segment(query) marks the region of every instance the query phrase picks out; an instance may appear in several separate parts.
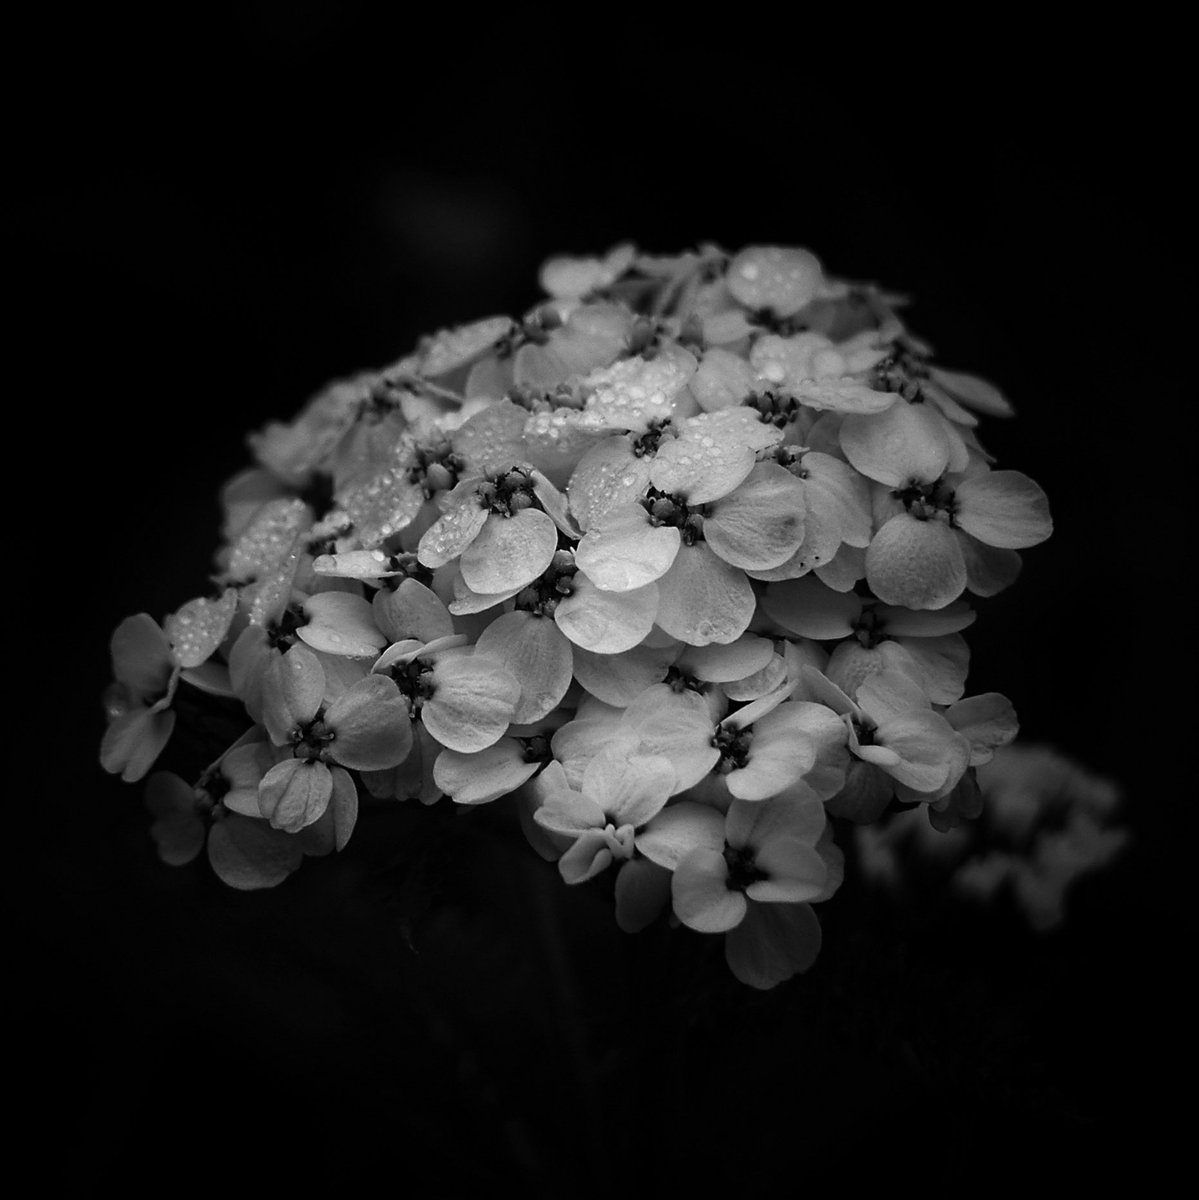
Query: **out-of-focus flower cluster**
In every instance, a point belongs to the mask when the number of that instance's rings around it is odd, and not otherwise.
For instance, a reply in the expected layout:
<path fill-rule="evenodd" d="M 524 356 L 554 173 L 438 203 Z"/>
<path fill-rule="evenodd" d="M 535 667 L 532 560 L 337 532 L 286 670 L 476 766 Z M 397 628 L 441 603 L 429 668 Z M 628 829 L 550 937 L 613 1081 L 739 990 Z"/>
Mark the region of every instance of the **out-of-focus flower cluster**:
<path fill-rule="evenodd" d="M 809 251 L 759 245 L 731 255 L 712 245 L 671 258 L 619 246 L 601 259 L 552 259 L 540 274 L 546 297 L 521 318 L 491 317 L 429 336 L 397 364 L 330 385 L 289 422 L 272 423 L 249 439 L 257 464 L 228 482 L 213 594 L 190 601 L 160 624 L 143 612 L 116 630 L 102 766 L 130 781 L 147 776 L 154 837 L 165 861 L 183 864 L 205 851 L 218 876 L 237 888 L 274 886 L 312 856 L 341 850 L 355 832 L 360 800 L 513 806 L 531 843 L 573 885 L 613 872 L 616 922 L 633 932 L 663 917 L 724 938 L 728 964 L 743 982 L 766 988 L 810 966 L 821 940 L 813 905 L 833 895 L 843 875 L 830 817 L 868 825 L 899 805 L 943 831 L 980 811 L 976 770 L 1017 732 L 1012 706 L 999 694 L 966 695 L 972 598 L 991 596 L 1017 579 L 1021 551 L 1051 534 L 1046 496 L 1025 474 L 997 467 L 977 435 L 980 416 L 1009 417 L 1010 405 L 990 383 L 940 366 L 897 315 L 902 302 L 872 286 L 832 280 Z M 180 695 L 239 704 L 245 732 L 193 781 L 151 769 L 172 735 Z"/>
<path fill-rule="evenodd" d="M 896 813 L 888 821 L 855 829 L 856 850 L 865 876 L 882 887 L 902 890 L 914 875 L 929 877 L 931 867 L 958 894 L 984 903 L 1008 894 L 1033 929 L 1042 933 L 1058 928 L 1065 920 L 1067 896 L 1078 879 L 1108 866 L 1129 844 L 1130 831 L 1119 823 L 1120 792 L 1116 784 L 1048 746 L 1020 743 L 1000 749 L 976 774 L 986 808 L 980 821 L 961 824 L 941 836 L 908 813 Z"/>

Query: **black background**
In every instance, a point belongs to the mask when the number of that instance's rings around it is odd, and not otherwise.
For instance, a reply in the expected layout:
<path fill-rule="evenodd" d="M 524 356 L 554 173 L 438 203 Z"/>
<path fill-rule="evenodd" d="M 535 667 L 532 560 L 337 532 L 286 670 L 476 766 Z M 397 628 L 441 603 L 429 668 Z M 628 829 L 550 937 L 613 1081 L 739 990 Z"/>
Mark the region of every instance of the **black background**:
<path fill-rule="evenodd" d="M 446 1195 L 509 1182 L 546 1196 L 704 1185 L 714 1190 L 896 1183 L 933 1188 L 1154 1177 L 1175 1144 L 1165 1079 L 1193 1088 L 1179 988 L 1184 963 L 1193 617 L 1180 570 L 1191 538 L 1191 247 L 1183 221 L 1183 146 L 1169 62 L 1141 43 L 906 29 L 867 34 L 861 14 L 832 29 L 766 19 L 651 37 L 632 13 L 457 18 L 439 28 L 370 26 L 352 7 L 251 5 L 222 23 L 42 28 L 24 37 L 14 125 L 17 336 L 10 439 L 15 740 L 7 859 L 14 888 L 16 1105 L 30 1118 L 17 1148 L 76 1195 L 113 1184 L 129 1193 L 393 1186 Z M 1047 488 L 1057 527 L 1012 591 L 980 606 L 970 689 L 1011 695 L 1028 738 L 1052 743 L 1121 783 L 1134 844 L 1117 868 L 1078 887 L 1068 930 L 1038 941 L 1006 913 L 964 916 L 935 896 L 902 914 L 849 889 L 825 908 L 826 949 L 812 975 L 762 997 L 744 995 L 698 937 L 623 939 L 599 889 L 568 889 L 487 814 L 469 826 L 440 810 L 371 815 L 380 849 L 314 864 L 269 896 L 221 890 L 200 865 L 173 871 L 156 863 L 138 796 L 96 766 L 109 632 L 129 612 L 164 614 L 203 590 L 217 533 L 216 488 L 247 461 L 243 432 L 290 413 L 328 378 L 395 359 L 430 329 L 531 304 L 538 263 L 553 252 L 598 253 L 624 238 L 663 254 L 704 241 L 808 245 L 835 276 L 876 280 L 915 297 L 908 318 L 948 366 L 976 371 L 1005 387 L 1020 415 L 986 429 L 989 448 Z"/>

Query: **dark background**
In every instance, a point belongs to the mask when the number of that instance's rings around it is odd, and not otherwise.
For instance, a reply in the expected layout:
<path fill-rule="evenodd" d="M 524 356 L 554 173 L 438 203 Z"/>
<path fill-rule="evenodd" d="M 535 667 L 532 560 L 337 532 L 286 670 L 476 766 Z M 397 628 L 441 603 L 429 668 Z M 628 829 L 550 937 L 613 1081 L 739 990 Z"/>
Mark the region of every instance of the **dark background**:
<path fill-rule="evenodd" d="M 1191 538 L 1191 241 L 1183 222 L 1182 137 L 1169 63 L 1137 43 L 943 37 L 769 24 L 652 38 L 632 13 L 611 14 L 589 31 L 549 16 L 467 17 L 438 29 L 367 26 L 353 7 L 252 5 L 220 24 L 41 29 L 25 38 L 14 126 L 17 335 L 12 460 L 17 724 L 8 854 L 15 920 L 12 1046 L 28 1161 L 73 1192 L 362 1187 L 378 1178 L 436 1195 L 512 1182 L 546 1196 L 702 1184 L 714 1190 L 894 1183 L 933 1187 L 1154 1177 L 1175 1145 L 1167 1082 L 1194 1090 L 1180 988 L 1187 929 L 1193 604 L 1180 572 Z M 808 245 L 835 276 L 876 280 L 915 297 L 908 318 L 947 364 L 995 379 L 1017 404 L 1018 420 L 985 427 L 988 447 L 1049 491 L 1057 528 L 1011 592 L 980 605 L 970 689 L 1011 695 L 1029 739 L 1051 742 L 1122 785 L 1134 844 L 1115 870 L 1079 885 L 1066 931 L 1036 940 L 1007 912 L 965 915 L 936 894 L 901 912 L 848 888 L 823 910 L 827 947 L 812 974 L 764 996 L 744 994 L 702 938 L 618 935 L 600 888 L 569 890 L 489 813 L 372 812 L 353 853 L 317 864 L 266 896 L 222 890 L 199 865 L 176 871 L 157 864 L 136 790 L 104 777 L 96 764 L 109 632 L 129 612 L 163 615 L 203 589 L 217 534 L 217 486 L 248 461 L 242 434 L 295 409 L 328 378 L 395 359 L 433 328 L 531 304 L 539 262 L 554 252 L 598 253 L 625 238 L 663 254 L 704 241 Z"/>

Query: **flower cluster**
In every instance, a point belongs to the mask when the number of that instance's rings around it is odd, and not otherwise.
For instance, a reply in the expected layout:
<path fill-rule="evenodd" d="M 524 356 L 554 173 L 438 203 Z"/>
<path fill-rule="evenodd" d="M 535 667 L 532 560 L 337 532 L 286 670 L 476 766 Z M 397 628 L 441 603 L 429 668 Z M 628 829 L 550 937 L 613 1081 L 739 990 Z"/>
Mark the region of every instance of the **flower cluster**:
<path fill-rule="evenodd" d="M 730 969 L 747 984 L 766 988 L 810 966 L 821 940 L 813 905 L 831 897 L 843 877 L 833 820 L 869 824 L 894 807 L 918 809 L 941 831 L 980 811 L 975 769 L 1016 735 L 1013 707 L 999 694 L 965 695 L 972 602 L 1014 582 L 1025 550 L 1051 534 L 1044 493 L 1023 473 L 997 468 L 977 435 L 980 416 L 1010 416 L 1007 400 L 982 379 L 939 367 L 898 316 L 900 301 L 875 287 L 832 280 L 807 250 L 767 246 L 650 257 L 624 244 L 600 259 L 552 259 L 541 270 L 545 298 L 518 320 L 494 316 L 431 335 L 394 365 L 331 385 L 289 422 L 272 423 L 249 438 L 256 463 L 223 488 L 224 531 L 212 596 L 192 600 L 160 624 L 142 613 L 116 631 L 102 766 L 130 781 L 146 776 L 173 734 L 177 696 L 222 698 L 241 713 L 244 732 L 192 782 L 160 770 L 147 781 L 155 841 L 171 864 L 206 854 L 221 879 L 241 889 L 277 885 L 308 856 L 342 850 L 354 832 L 360 801 L 511 805 L 533 846 L 573 885 L 607 874 L 620 927 L 634 932 L 662 917 L 723 938 Z"/>

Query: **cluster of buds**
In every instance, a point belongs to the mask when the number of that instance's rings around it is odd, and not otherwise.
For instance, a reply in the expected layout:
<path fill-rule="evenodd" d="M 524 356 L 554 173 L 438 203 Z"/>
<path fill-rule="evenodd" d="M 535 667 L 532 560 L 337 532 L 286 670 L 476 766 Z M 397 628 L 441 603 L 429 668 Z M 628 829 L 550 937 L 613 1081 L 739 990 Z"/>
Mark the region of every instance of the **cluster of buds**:
<path fill-rule="evenodd" d="M 328 386 L 289 423 L 273 423 L 249 437 L 256 464 L 226 483 L 214 590 L 159 622 L 143 612 L 116 630 L 101 765 L 131 782 L 147 776 L 153 835 L 166 862 L 182 864 L 205 852 L 219 877 L 240 889 L 278 885 L 309 856 L 339 852 L 356 832 L 360 801 L 511 805 L 532 845 L 574 885 L 614 871 L 615 920 L 630 932 L 663 918 L 724 939 L 727 961 L 739 980 L 764 989 L 808 968 L 821 944 L 815 905 L 833 895 L 844 874 L 834 828 L 912 809 L 941 831 L 980 813 L 976 770 L 1017 733 L 1013 706 L 999 694 L 966 695 L 971 597 L 989 597 L 1017 579 L 1021 551 L 1051 534 L 1044 493 L 1021 472 L 997 469 L 978 436 L 979 416 L 1009 417 L 1008 401 L 984 380 L 934 365 L 930 348 L 905 329 L 897 296 L 830 278 L 808 250 L 767 246 L 651 257 L 624 245 L 597 259 L 555 258 L 540 273 L 545 298 L 519 320 L 494 316 L 430 336 L 394 365 Z M 237 706 L 244 731 L 193 780 L 152 768 L 174 732 L 180 695 Z"/>

